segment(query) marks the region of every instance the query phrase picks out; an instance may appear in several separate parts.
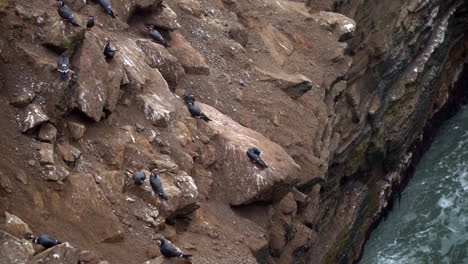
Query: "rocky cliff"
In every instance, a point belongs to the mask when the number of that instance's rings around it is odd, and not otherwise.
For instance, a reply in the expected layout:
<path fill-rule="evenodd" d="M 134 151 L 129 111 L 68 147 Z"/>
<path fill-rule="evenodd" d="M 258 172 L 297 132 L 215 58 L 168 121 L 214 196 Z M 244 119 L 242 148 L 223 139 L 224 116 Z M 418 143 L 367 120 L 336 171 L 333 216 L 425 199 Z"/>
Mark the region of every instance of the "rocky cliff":
<path fill-rule="evenodd" d="M 111 0 L 117 19 L 110 18 L 94 1 L 67 1 L 79 24 L 84 25 L 89 14 L 97 17 L 96 26 L 89 32 L 59 19 L 54 1 L 0 1 L 0 58 L 1 98 L 0 205 L 1 217 L 2 263 L 165 263 L 151 238 L 157 235 L 163 236 L 192 256 L 192 263 L 351 263 L 357 259 L 368 232 L 384 211 L 402 174 L 412 161 L 412 144 L 422 140 L 423 129 L 449 104 L 456 104 L 466 93 L 457 82 L 466 72 L 462 71 L 468 55 L 467 20 L 468 4 L 464 1 L 332 1 L 280 1 L 178 0 L 164 3 L 160 0 Z M 140 186 L 133 184 L 130 171 L 142 170 L 148 175 L 157 168 L 169 200 L 165 201 L 154 195 L 148 182 Z M 23 239 L 26 232 L 47 233 L 66 243 L 43 252 Z M 196 94 L 196 104 L 213 120 L 208 122 L 190 117 L 182 98 L 187 93 Z M 56 58 L 63 53 L 69 54 L 71 71 L 66 81 L 61 81 L 56 70 Z M 245 152 L 252 145 L 264 150 L 262 157 L 270 167 L 262 170 L 249 161 Z M 155 24 L 171 46 L 166 48 L 152 41 L 146 33 L 145 24 Z M 102 53 L 107 39 L 118 52 L 114 59 L 106 61 Z"/>

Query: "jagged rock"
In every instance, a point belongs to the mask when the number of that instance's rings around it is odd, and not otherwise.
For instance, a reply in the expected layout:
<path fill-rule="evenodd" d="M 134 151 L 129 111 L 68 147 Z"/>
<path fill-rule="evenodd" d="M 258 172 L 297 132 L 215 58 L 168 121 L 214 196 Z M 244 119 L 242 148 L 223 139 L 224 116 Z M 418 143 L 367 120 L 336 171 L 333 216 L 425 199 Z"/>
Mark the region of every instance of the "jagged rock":
<path fill-rule="evenodd" d="M 63 21 L 58 15 L 54 16 L 46 23 L 47 25 L 43 27 L 44 31 L 43 38 L 43 45 L 62 49 L 60 50 L 64 50 L 70 48 L 75 48 L 78 44 L 82 42 L 85 36 L 85 30 L 81 27 L 76 27 L 67 22 Z M 82 20 L 79 15 L 75 13 L 74 16 L 78 23 L 83 26 L 84 24 Z"/>
<path fill-rule="evenodd" d="M 256 201 L 270 201 L 279 200 L 289 192 L 295 183 L 299 180 L 299 176 L 298 172 L 300 168 L 288 154 L 278 145 L 272 142 L 259 133 L 240 125 L 214 108 L 204 104 L 198 103 L 204 113 L 214 121 L 205 124 L 217 135 L 211 142 L 218 151 L 218 162 L 223 165 L 220 168 L 222 172 L 218 173 L 219 177 L 214 179 L 213 192 L 222 194 L 221 198 L 226 200 L 232 205 L 238 205 L 247 204 Z M 252 146 L 256 146 L 263 151 L 262 158 L 270 168 L 261 170 L 250 161 L 246 154 L 247 149 Z"/>
<path fill-rule="evenodd" d="M 293 188 L 292 191 L 294 198 L 301 206 L 305 206 L 309 200 L 309 197 L 305 194 L 301 192 L 295 188 Z"/>
<path fill-rule="evenodd" d="M 32 91 L 27 91 L 17 96 L 12 99 L 10 103 L 14 106 L 17 107 L 24 107 L 31 103 L 32 101 L 35 97 L 35 93 Z"/>
<path fill-rule="evenodd" d="M 269 25 L 261 31 L 260 35 L 264 43 L 268 48 L 270 54 L 273 58 L 279 65 L 283 65 L 286 59 L 294 50 L 294 46 L 291 40 L 274 27 L 271 25 Z"/>
<path fill-rule="evenodd" d="M 159 229 L 164 222 L 163 219 L 159 218 L 160 213 L 156 207 L 149 205 L 148 207 L 144 207 L 141 209 L 136 211 L 135 214 L 136 218 L 142 221 L 150 224 L 154 227 L 158 228 Z"/>
<path fill-rule="evenodd" d="M 291 74 L 284 72 L 277 71 L 275 72 L 265 70 L 258 68 L 256 69 L 268 77 L 262 78 L 263 81 L 267 81 L 272 82 L 279 88 L 289 95 L 292 99 L 296 100 L 313 88 L 312 81 L 303 75 L 299 74 Z"/>
<path fill-rule="evenodd" d="M 73 139 L 78 140 L 82 138 L 86 130 L 86 126 L 82 124 L 74 122 L 69 121 L 66 123 L 68 130 L 69 134 Z"/>
<path fill-rule="evenodd" d="M 143 110 L 146 118 L 152 122 L 154 126 L 159 127 L 167 127 L 171 119 L 171 116 L 174 112 L 174 108 L 161 99 L 157 94 L 147 94 L 143 95 L 139 95 L 138 98 L 140 99 Z"/>
<path fill-rule="evenodd" d="M 23 115 L 21 126 L 21 131 L 24 132 L 41 124 L 49 120 L 49 118 L 40 105 L 36 104 L 29 104 L 25 109 Z"/>
<path fill-rule="evenodd" d="M 171 46 L 170 51 L 179 61 L 187 74 L 204 75 L 210 75 L 210 69 L 206 62 L 204 57 L 189 44 L 182 35 L 177 32 L 173 32 L 171 36 L 172 36 Z"/>
<path fill-rule="evenodd" d="M 151 41 L 147 40 L 139 40 L 135 43 L 137 43 L 144 53 L 146 54 L 149 61 L 149 67 L 155 68 L 159 70 L 166 81 L 167 81 L 171 88 L 176 88 L 179 81 L 185 74 L 185 72 L 182 66 L 179 62 L 177 58 L 170 54 L 166 48 Z"/>
<path fill-rule="evenodd" d="M 322 11 L 315 14 L 314 13 L 312 17 L 322 25 L 326 29 L 334 33 L 337 37 L 340 42 L 345 41 L 353 36 L 355 30 L 356 24 L 354 20 L 343 15 L 338 13 L 328 12 Z"/>
<path fill-rule="evenodd" d="M 23 239 L 24 238 L 26 233 L 32 233 L 31 229 L 29 227 L 23 220 L 16 216 L 7 212 L 5 212 L 5 231 L 19 239 Z"/>
<path fill-rule="evenodd" d="M 42 141 L 50 142 L 54 142 L 56 138 L 57 134 L 57 129 L 50 123 L 43 123 L 41 126 L 41 127 L 38 134 L 38 139 Z"/>
<path fill-rule="evenodd" d="M 177 21 L 177 14 L 172 10 L 168 4 L 169 3 L 165 3 L 165 8 L 162 8 L 157 16 L 154 16 L 145 20 L 145 24 L 152 24 L 156 25 L 156 27 L 172 31 L 180 28 L 181 27 L 179 23 Z"/>
<path fill-rule="evenodd" d="M 206 168 L 207 168 L 216 162 L 217 157 L 216 156 L 216 149 L 212 146 L 210 145 L 206 145 L 205 149 L 201 156 L 201 162 L 203 167 Z"/>
<path fill-rule="evenodd" d="M 6 176 L 4 174 L 1 170 L 0 173 L 0 188 L 4 190 L 5 192 L 10 193 L 13 191 L 13 186 L 9 178 Z"/>
<path fill-rule="evenodd" d="M 122 193 L 123 193 L 126 176 L 126 175 L 118 171 L 110 171 L 105 173 L 101 176 L 101 180 L 100 185 L 105 195 L 112 201 L 114 201 L 121 197 Z"/>
<path fill-rule="evenodd" d="M 34 254 L 34 249 L 29 241 L 21 240 L 14 237 L 6 232 L 0 230 L 0 263 L 11 264 L 17 264 L 26 263 L 29 258 Z"/>
<path fill-rule="evenodd" d="M 17 169 L 16 173 L 15 171 L 15 176 L 17 180 L 18 180 L 22 183 L 26 185 L 28 183 L 27 179 L 27 175 L 26 174 L 22 169 L 18 168 Z"/>
<path fill-rule="evenodd" d="M 45 264 L 51 264 L 74 263 L 93 264 L 97 264 L 100 260 L 94 253 L 87 251 L 83 251 L 78 248 L 74 247 L 67 242 L 66 242 L 53 247 L 48 249 L 40 253 L 35 256 L 30 260 L 29 264 L 34 264 L 38 263 Z"/>
<path fill-rule="evenodd" d="M 43 165 L 47 165 L 54 164 L 54 148 L 52 144 L 48 143 L 42 143 L 40 146 L 39 155 L 40 153 L 40 163 Z"/>
<path fill-rule="evenodd" d="M 76 148 L 71 145 L 67 144 L 57 144 L 57 152 L 64 161 L 69 162 L 73 162 L 81 156 L 81 152 Z"/>
<path fill-rule="evenodd" d="M 106 62 L 102 53 L 104 44 L 97 36 L 90 34 L 83 42 L 76 55 L 77 59 L 75 66 L 80 73 L 77 79 L 77 86 L 74 91 L 73 96 L 73 106 L 95 121 L 99 121 L 102 117 L 104 108 L 110 111 L 115 109 L 120 92 L 120 86 L 124 76 L 124 72 L 120 63 L 116 63 L 115 59 L 109 63 Z M 117 53 L 116 58 L 121 53 Z"/>

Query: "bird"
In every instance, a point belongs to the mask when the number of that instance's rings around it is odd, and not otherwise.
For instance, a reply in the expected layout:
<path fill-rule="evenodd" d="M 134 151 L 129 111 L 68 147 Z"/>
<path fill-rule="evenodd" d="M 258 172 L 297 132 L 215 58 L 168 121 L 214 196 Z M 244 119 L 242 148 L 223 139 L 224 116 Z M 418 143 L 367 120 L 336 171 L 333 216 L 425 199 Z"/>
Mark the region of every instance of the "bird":
<path fill-rule="evenodd" d="M 108 13 L 112 18 L 116 18 L 116 17 L 112 9 L 111 5 L 110 0 L 99 0 L 99 3 L 100 5 L 106 13 Z"/>
<path fill-rule="evenodd" d="M 58 4 L 59 4 L 58 11 L 60 17 L 69 22 L 73 25 L 77 27 L 81 27 L 75 20 L 73 16 L 73 14 L 71 10 L 65 3 L 63 0 L 57 0 Z"/>
<path fill-rule="evenodd" d="M 157 176 L 156 170 L 155 172 L 154 169 L 151 173 L 150 178 L 150 184 L 154 192 L 162 198 L 162 199 L 167 200 L 168 200 L 168 198 L 165 193 L 164 190 L 164 189 L 160 180 Z"/>
<path fill-rule="evenodd" d="M 86 30 L 91 31 L 94 26 L 96 19 L 92 16 L 88 16 L 87 22 L 87 26 Z"/>
<path fill-rule="evenodd" d="M 116 51 L 119 51 L 117 50 L 112 50 L 110 46 L 110 42 L 111 41 L 107 40 L 106 43 L 103 53 L 107 61 L 111 60 L 115 55 Z"/>
<path fill-rule="evenodd" d="M 136 171 L 138 172 L 133 173 L 133 180 L 134 180 L 136 185 L 142 185 L 143 183 L 146 179 L 146 175 L 145 173 L 141 171 Z"/>
<path fill-rule="evenodd" d="M 193 118 L 198 118 L 202 119 L 207 122 L 212 121 L 211 119 L 206 116 L 198 106 L 196 106 L 194 102 L 190 101 L 187 102 L 187 105 L 188 109 Z"/>
<path fill-rule="evenodd" d="M 165 257 L 167 258 L 171 258 L 176 257 L 183 258 L 187 259 L 193 255 L 184 254 L 181 252 L 174 246 L 170 243 L 164 239 L 160 237 L 157 237 L 152 239 L 158 241 L 155 243 L 159 246 L 161 254 Z"/>
<path fill-rule="evenodd" d="M 194 103 L 195 101 L 195 95 L 193 94 L 187 94 L 189 95 L 184 95 L 184 101 L 187 103 L 191 102 Z"/>
<path fill-rule="evenodd" d="M 265 163 L 260 157 L 260 154 L 264 153 L 257 148 L 255 147 L 250 147 L 247 151 L 247 155 L 251 161 L 255 163 L 262 168 L 268 168 L 268 167 Z"/>
<path fill-rule="evenodd" d="M 44 234 L 37 236 L 36 237 L 29 233 L 27 233 L 25 237 L 27 239 L 31 239 L 33 244 L 39 244 L 43 246 L 45 248 L 50 248 L 62 243 L 62 242 L 59 241 L 46 234 Z"/>
<path fill-rule="evenodd" d="M 148 33 L 153 40 L 157 43 L 162 45 L 167 48 L 167 47 L 171 47 L 170 46 L 166 41 L 158 30 L 156 30 L 154 25 L 145 25 L 146 28 L 148 28 Z"/>
<path fill-rule="evenodd" d="M 57 70 L 60 72 L 61 80 L 64 81 L 68 78 L 67 77 L 69 70 L 69 57 L 64 53 L 58 57 L 57 64 Z"/>

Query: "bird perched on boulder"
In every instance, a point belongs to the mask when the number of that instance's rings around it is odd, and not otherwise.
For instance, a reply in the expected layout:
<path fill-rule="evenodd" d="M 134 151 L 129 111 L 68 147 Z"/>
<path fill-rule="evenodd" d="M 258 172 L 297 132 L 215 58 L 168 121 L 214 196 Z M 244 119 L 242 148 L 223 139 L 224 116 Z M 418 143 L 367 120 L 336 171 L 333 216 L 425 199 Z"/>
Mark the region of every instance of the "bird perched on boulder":
<path fill-rule="evenodd" d="M 161 254 L 165 257 L 167 258 L 171 258 L 176 257 L 183 258 L 187 259 L 193 255 L 191 255 L 183 254 L 183 253 L 170 243 L 164 239 L 160 237 L 157 237 L 152 239 L 158 241 L 156 242 L 160 249 Z"/>
<path fill-rule="evenodd" d="M 106 59 L 106 61 L 108 61 L 112 59 L 115 55 L 117 50 L 112 50 L 110 46 L 110 41 L 108 40 L 107 39 L 106 43 L 103 53 Z"/>
<path fill-rule="evenodd" d="M 60 16 L 60 17 L 69 22 L 73 25 L 78 27 L 82 27 L 75 21 L 73 14 L 71 10 L 65 3 L 63 0 L 57 0 L 59 6 L 58 8 L 58 12 Z"/>
<path fill-rule="evenodd" d="M 88 16 L 87 22 L 87 26 L 86 30 L 91 31 L 94 26 L 96 19 L 92 16 Z"/>
<path fill-rule="evenodd" d="M 158 30 L 157 31 L 154 25 L 145 25 L 146 28 L 148 28 L 148 33 L 153 40 L 157 43 L 162 45 L 167 48 L 167 47 L 171 47 L 170 46 L 166 41 Z"/>
<path fill-rule="evenodd" d="M 247 155 L 251 161 L 255 163 L 262 168 L 268 168 L 268 167 L 265 163 L 260 157 L 260 154 L 264 153 L 257 148 L 255 147 L 250 147 L 247 151 Z"/>
<path fill-rule="evenodd" d="M 116 17 L 112 9 L 111 5 L 110 0 L 99 0 L 99 3 L 100 5 L 106 13 L 108 13 L 112 18 L 116 18 Z"/>
<path fill-rule="evenodd" d="M 197 107 L 193 101 L 186 101 L 187 106 L 190 113 L 192 117 L 197 118 L 203 119 L 203 120 L 207 122 L 212 121 L 211 119 L 206 116 L 198 106 Z"/>
<path fill-rule="evenodd" d="M 193 94 L 187 94 L 189 95 L 184 95 L 184 101 L 187 103 L 191 102 L 194 103 L 195 101 L 195 95 Z"/>
<path fill-rule="evenodd" d="M 160 180 L 157 176 L 157 173 L 154 169 L 151 173 L 150 178 L 150 184 L 155 194 L 159 195 L 162 199 L 167 200 L 168 200 L 168 198 L 165 193 L 164 190 L 164 189 Z"/>
<path fill-rule="evenodd" d="M 142 185 L 143 183 L 146 179 L 146 174 L 142 171 L 138 171 L 133 173 L 133 179 L 136 185 Z"/>
<path fill-rule="evenodd" d="M 43 246 L 45 248 L 50 248 L 55 246 L 59 244 L 61 244 L 61 242 L 57 240 L 46 234 L 44 234 L 37 236 L 36 237 L 29 233 L 27 233 L 25 237 L 27 239 L 31 239 L 33 244 L 39 244 Z"/>
<path fill-rule="evenodd" d="M 67 79 L 67 77 L 69 70 L 69 57 L 64 53 L 58 57 L 57 64 L 57 70 L 60 72 L 61 80 L 64 80 L 63 81 Z"/>

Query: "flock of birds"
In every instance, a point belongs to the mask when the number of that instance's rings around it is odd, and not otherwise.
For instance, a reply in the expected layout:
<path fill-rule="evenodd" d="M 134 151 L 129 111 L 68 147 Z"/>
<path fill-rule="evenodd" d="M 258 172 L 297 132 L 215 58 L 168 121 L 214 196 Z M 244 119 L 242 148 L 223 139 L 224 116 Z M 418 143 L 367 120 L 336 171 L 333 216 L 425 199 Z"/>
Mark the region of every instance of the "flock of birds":
<path fill-rule="evenodd" d="M 159 248 L 162 255 L 167 258 L 177 257 L 184 258 L 189 258 L 191 255 L 184 254 L 171 243 L 160 237 L 154 238 Z M 191 115 L 195 118 L 199 118 L 207 122 L 212 121 L 195 103 L 195 94 L 184 95 L 184 100 Z M 28 233 L 25 239 L 30 239 L 35 244 L 41 245 L 45 248 L 50 248 L 62 243 L 47 234 L 36 236 Z M 164 190 L 162 183 L 158 177 L 156 169 L 150 173 L 150 185 L 154 193 L 164 200 L 169 200 Z M 57 0 L 59 5 L 58 10 L 59 15 L 74 26 L 81 27 L 74 19 L 71 9 L 67 6 L 63 0 Z M 255 147 L 250 147 L 247 151 L 248 158 L 262 169 L 269 168 L 261 158 L 262 151 Z M 57 67 L 62 79 L 66 81 L 69 70 L 69 58 L 65 53 L 59 56 L 57 63 Z M 149 35 L 154 41 L 166 47 L 170 47 L 160 33 L 156 29 L 154 25 L 147 25 Z M 113 11 L 109 0 L 97 0 L 105 12 L 109 14 L 112 18 L 117 18 Z M 111 49 L 109 40 L 107 40 L 103 53 L 107 62 L 114 57 L 117 50 Z M 132 178 L 136 185 L 142 185 L 146 178 L 146 174 L 142 171 L 133 172 Z M 91 31 L 96 20 L 93 16 L 89 16 L 87 23 L 87 30 Z"/>

